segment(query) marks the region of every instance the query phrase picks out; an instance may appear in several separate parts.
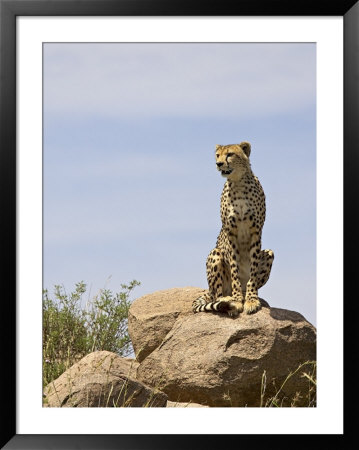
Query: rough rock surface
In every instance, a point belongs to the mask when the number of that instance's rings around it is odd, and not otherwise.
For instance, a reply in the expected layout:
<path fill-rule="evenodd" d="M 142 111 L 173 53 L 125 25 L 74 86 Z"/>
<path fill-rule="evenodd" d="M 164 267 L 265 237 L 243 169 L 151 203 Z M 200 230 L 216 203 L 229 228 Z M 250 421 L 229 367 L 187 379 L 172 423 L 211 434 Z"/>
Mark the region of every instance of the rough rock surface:
<path fill-rule="evenodd" d="M 119 407 L 123 406 L 138 407 L 146 406 L 155 407 L 166 407 L 167 397 L 163 392 L 158 392 L 135 379 L 136 370 L 139 363 L 129 358 L 124 358 L 107 351 L 98 351 L 89 354 L 75 364 L 44 389 L 43 407 Z"/>
<path fill-rule="evenodd" d="M 146 295 L 134 301 L 131 306 L 128 318 L 128 325 L 129 333 L 136 356 L 137 361 L 143 361 L 152 351 L 158 347 L 167 334 L 172 328 L 177 319 L 181 315 L 192 314 L 191 306 L 193 301 L 204 292 L 204 289 L 189 287 L 177 288 L 161 291 Z"/>
<path fill-rule="evenodd" d="M 263 403 L 277 392 L 290 372 L 295 371 L 301 363 L 316 360 L 316 330 L 300 313 L 271 307 L 262 300 L 262 309 L 253 315 L 240 314 L 237 318 L 233 319 L 224 314 L 200 313 L 195 315 L 191 311 L 191 303 L 203 290 L 196 288 L 184 288 L 158 292 L 136 300 L 130 310 L 131 318 L 131 337 L 136 353 L 145 348 L 146 352 L 142 354 L 141 362 L 137 370 L 137 379 L 159 388 L 168 395 L 168 400 L 176 402 L 192 402 L 210 406 L 260 406 L 262 377 L 266 373 L 266 390 L 262 399 Z M 288 380 L 280 392 L 279 398 L 285 406 L 289 406 L 298 391 L 302 398 L 297 398 L 297 406 L 307 405 L 308 379 L 301 376 L 304 369 Z M 146 339 L 151 343 L 146 346 Z"/>

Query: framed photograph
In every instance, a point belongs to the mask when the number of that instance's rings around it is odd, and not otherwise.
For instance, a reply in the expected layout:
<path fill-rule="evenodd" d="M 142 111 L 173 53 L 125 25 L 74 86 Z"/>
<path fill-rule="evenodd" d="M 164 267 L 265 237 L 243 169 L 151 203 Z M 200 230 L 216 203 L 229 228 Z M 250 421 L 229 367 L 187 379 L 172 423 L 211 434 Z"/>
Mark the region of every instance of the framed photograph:
<path fill-rule="evenodd" d="M 3 269 L 5 366 L 3 448 L 181 448 L 203 442 L 210 446 L 225 441 L 261 440 L 279 436 L 287 442 L 299 435 L 303 440 L 322 435 L 344 437 L 344 316 L 344 290 L 355 277 L 352 270 L 344 274 L 344 252 L 350 256 L 349 241 L 344 239 L 344 231 L 355 237 L 358 223 L 352 211 L 356 200 L 350 195 L 358 167 L 356 152 L 358 133 L 359 64 L 357 54 L 359 7 L 355 0 L 331 3 L 305 1 L 300 4 L 267 1 L 208 4 L 200 2 L 148 0 L 75 0 L 36 1 L 0 0 L 1 64 L 0 141 L 4 207 L 4 253 L 7 259 Z M 235 397 L 203 402 L 207 408 L 46 408 L 43 403 L 43 291 L 68 300 L 70 290 L 89 287 L 88 299 L 104 287 L 115 291 L 134 280 L 135 298 L 181 286 L 207 289 L 206 258 L 220 229 L 219 202 L 224 180 L 216 173 L 215 146 L 236 143 L 245 154 L 249 147 L 252 168 L 265 189 L 267 208 L 262 245 L 274 249 L 275 261 L 270 280 L 259 294 L 272 307 L 302 315 L 316 332 L 317 379 L 307 379 L 318 387 L 315 404 L 272 404 L 270 409 L 240 403 Z M 53 354 L 45 360 L 50 365 L 58 357 Z M 351 420 L 345 423 L 346 434 L 350 430 Z M 108 290 L 104 302 L 113 300 Z"/>

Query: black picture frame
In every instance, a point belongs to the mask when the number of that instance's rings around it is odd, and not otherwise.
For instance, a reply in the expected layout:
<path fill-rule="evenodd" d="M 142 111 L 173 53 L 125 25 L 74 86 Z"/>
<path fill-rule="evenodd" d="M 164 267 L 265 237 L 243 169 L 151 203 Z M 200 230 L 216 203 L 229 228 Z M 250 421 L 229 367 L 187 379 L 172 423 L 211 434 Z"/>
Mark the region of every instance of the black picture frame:
<path fill-rule="evenodd" d="M 59 448 L 108 449 L 116 448 L 131 449 L 172 449 L 193 448 L 204 445 L 210 448 L 234 441 L 236 446 L 250 444 L 265 444 L 270 439 L 276 439 L 276 446 L 287 445 L 295 439 L 299 444 L 324 436 L 292 435 L 277 435 L 222 435 L 221 430 L 225 426 L 218 417 L 218 422 L 209 426 L 218 428 L 218 435 L 169 435 L 165 434 L 155 435 L 17 435 L 16 430 L 16 243 L 17 216 L 16 203 L 16 17 L 21 16 L 342 16 L 344 21 L 344 214 L 344 266 L 344 294 L 350 292 L 354 303 L 356 294 L 351 282 L 357 278 L 354 273 L 356 266 L 350 261 L 350 249 L 355 248 L 358 223 L 356 212 L 355 182 L 358 178 L 359 168 L 358 134 L 359 124 L 359 2 L 355 0 L 338 0 L 334 2 L 306 0 L 291 2 L 279 0 L 198 1 L 176 0 L 0 0 L 0 69 L 1 73 L 0 100 L 0 174 L 2 209 L 2 250 L 3 262 L 1 274 L 3 291 L 2 308 L 3 323 L 1 327 L 4 359 L 1 372 L 3 379 L 2 399 L 1 448 L 12 449 L 55 449 Z M 329 435 L 331 440 L 343 440 L 354 429 L 354 415 L 347 415 L 343 435 Z M 346 384 L 347 377 L 355 371 L 349 367 L 355 356 L 347 344 L 344 350 Z M 346 330 L 354 330 L 355 309 L 347 305 L 344 312 Z M 347 407 L 350 401 L 346 390 L 344 400 Z M 354 339 L 350 336 L 344 341 L 349 344 Z"/>

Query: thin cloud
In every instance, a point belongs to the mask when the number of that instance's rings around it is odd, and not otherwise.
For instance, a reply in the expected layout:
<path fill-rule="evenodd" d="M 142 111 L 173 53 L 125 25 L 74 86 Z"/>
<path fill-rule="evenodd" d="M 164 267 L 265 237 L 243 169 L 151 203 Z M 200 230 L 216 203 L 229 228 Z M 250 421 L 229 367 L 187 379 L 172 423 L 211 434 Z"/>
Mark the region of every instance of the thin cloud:
<path fill-rule="evenodd" d="M 315 44 L 45 44 L 44 57 L 44 100 L 45 112 L 55 114 L 71 113 L 80 115 L 95 114 L 106 117 L 152 117 L 156 116 L 223 117 L 230 115 L 245 117 L 280 113 L 311 107 L 315 96 L 315 74 L 312 69 L 315 58 Z"/>

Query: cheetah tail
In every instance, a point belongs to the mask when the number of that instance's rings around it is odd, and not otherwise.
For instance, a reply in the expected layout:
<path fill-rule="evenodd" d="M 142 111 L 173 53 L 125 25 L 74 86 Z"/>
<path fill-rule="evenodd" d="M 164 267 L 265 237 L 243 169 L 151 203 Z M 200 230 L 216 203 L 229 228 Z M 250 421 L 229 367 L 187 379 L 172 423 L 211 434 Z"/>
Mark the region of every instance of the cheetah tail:
<path fill-rule="evenodd" d="M 195 300 L 192 305 L 192 309 L 194 313 L 201 312 L 227 312 L 231 310 L 232 308 L 231 302 L 225 301 L 214 301 L 216 302 L 211 301 L 206 303 L 202 298 Z"/>

